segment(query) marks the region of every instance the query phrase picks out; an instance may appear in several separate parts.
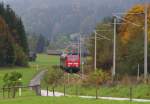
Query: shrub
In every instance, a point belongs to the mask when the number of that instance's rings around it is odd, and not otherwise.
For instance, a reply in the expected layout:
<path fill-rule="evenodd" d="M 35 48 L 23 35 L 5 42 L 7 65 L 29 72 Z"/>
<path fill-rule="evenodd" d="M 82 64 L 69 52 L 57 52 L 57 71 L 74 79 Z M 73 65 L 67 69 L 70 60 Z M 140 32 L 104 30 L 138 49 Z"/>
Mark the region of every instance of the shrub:
<path fill-rule="evenodd" d="M 7 87 L 5 86 L 10 87 L 20 85 L 21 83 L 19 79 L 23 78 L 22 77 L 22 74 L 17 72 L 12 72 L 10 73 L 6 73 L 3 78 L 4 83 L 4 87 Z"/>
<path fill-rule="evenodd" d="M 53 66 L 53 68 L 46 73 L 44 80 L 46 83 L 47 84 L 52 86 L 55 87 L 61 83 L 63 78 L 63 74 L 64 75 L 62 70 L 61 70 L 57 67 Z"/>
<path fill-rule="evenodd" d="M 87 80 L 86 78 L 83 82 L 83 85 L 94 85 L 95 86 L 103 84 L 105 82 L 110 79 L 109 74 L 105 72 L 100 69 L 100 70 L 95 71 L 97 72 L 92 72 L 88 75 Z"/>

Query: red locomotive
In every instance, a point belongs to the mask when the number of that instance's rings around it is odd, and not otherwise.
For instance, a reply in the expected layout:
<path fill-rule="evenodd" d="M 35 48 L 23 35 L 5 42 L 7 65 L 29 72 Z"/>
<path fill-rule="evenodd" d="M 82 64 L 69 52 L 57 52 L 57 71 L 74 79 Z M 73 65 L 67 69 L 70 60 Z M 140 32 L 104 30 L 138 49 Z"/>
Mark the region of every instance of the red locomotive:
<path fill-rule="evenodd" d="M 76 73 L 80 71 L 80 55 L 77 50 L 75 53 L 75 51 L 73 52 L 63 53 L 60 57 L 60 67 L 64 70 L 69 73 Z"/>

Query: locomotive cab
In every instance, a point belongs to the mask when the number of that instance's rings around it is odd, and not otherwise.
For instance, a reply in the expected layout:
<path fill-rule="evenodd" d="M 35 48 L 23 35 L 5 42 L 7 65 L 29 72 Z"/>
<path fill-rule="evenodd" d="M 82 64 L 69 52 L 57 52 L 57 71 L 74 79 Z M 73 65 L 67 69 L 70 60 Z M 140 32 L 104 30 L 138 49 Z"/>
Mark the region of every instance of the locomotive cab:
<path fill-rule="evenodd" d="M 60 67 L 65 71 L 69 73 L 76 73 L 80 71 L 80 55 L 76 53 L 71 53 L 73 54 L 69 53 L 71 54 L 62 54 L 60 58 Z"/>

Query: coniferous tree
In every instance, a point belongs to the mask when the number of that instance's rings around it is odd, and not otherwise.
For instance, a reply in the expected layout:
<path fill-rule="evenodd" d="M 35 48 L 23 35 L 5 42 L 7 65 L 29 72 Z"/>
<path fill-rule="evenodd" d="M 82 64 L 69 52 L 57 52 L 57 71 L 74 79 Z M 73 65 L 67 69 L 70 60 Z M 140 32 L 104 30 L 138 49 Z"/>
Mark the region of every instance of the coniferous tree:
<path fill-rule="evenodd" d="M 40 35 L 37 42 L 36 49 L 37 54 L 38 53 L 42 53 L 44 50 L 45 46 L 45 42 L 46 42 L 44 37 L 41 35 Z"/>
<path fill-rule="evenodd" d="M 27 57 L 28 55 L 28 47 L 26 34 L 23 23 L 22 22 L 21 18 L 17 16 L 13 10 L 11 9 L 9 5 L 6 6 L 2 3 L 0 3 L 0 66 L 16 65 L 21 66 L 26 66 L 28 61 Z"/>
<path fill-rule="evenodd" d="M 13 40 L 9 33 L 9 31 L 4 20 L 3 21 L 2 17 L 0 17 L 0 66 L 13 65 L 15 62 L 15 56 L 14 45 L 13 47 L 14 43 Z"/>

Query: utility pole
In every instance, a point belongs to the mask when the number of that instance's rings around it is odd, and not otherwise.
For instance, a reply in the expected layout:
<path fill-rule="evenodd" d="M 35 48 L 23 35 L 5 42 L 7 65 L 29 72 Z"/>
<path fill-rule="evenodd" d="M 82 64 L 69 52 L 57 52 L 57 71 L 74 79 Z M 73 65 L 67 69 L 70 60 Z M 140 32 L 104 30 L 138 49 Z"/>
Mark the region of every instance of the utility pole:
<path fill-rule="evenodd" d="M 107 37 L 102 35 L 100 37 L 97 37 L 97 33 L 95 29 L 94 34 L 95 34 L 95 39 L 94 40 L 95 40 L 95 50 L 94 50 L 94 69 L 95 69 L 95 72 L 97 71 L 97 63 L 96 62 L 97 62 L 97 39 L 106 39 L 106 40 L 111 40 Z M 106 31 L 106 30 L 99 30 L 99 31 Z M 107 31 L 108 31 L 108 30 Z"/>
<path fill-rule="evenodd" d="M 148 51 L 147 47 L 148 49 L 148 42 L 147 44 L 148 40 L 148 29 L 147 16 L 148 9 L 147 8 L 148 5 L 145 3 L 145 27 L 143 28 L 145 28 L 144 32 L 145 30 L 144 37 L 144 79 L 147 80 L 147 52 L 148 54 L 147 50 Z"/>
<path fill-rule="evenodd" d="M 145 19 L 144 28 L 144 78 L 146 82 L 148 78 L 148 57 L 147 59 L 148 55 L 148 6 L 147 2 L 145 2 L 144 7 L 144 15 Z M 129 21 L 125 19 L 120 18 L 122 17 L 116 16 L 117 17 L 118 17 L 124 21 L 131 23 L 131 24 L 137 26 L 141 26 L 139 25 L 138 25 Z M 115 67 L 115 62 L 113 62 L 113 72 Z M 134 15 L 135 14 L 142 14 L 140 13 L 129 13 Z M 115 23 L 114 21 L 114 29 L 115 30 L 116 30 L 115 27 L 116 29 Z M 115 56 L 114 58 L 115 54 L 114 54 L 113 58 L 114 56 L 113 61 L 115 58 Z M 116 74 L 112 72 L 113 76 L 114 75 Z M 117 20 L 114 19 L 115 22 Z M 116 32 L 114 31 L 114 35 Z M 125 13 L 120 13 L 123 14 Z"/>
<path fill-rule="evenodd" d="M 140 67 L 138 63 L 138 67 L 137 76 L 137 81 L 139 81 L 140 77 Z"/>
<path fill-rule="evenodd" d="M 116 29 L 117 19 L 118 18 L 114 17 L 114 35 L 113 48 L 113 62 L 112 75 L 112 79 L 113 81 L 116 73 Z"/>
<path fill-rule="evenodd" d="M 78 44 L 77 45 L 78 46 L 78 52 L 80 56 L 80 36 L 79 36 L 79 38 L 78 38 Z M 80 34 L 79 34 L 80 35 Z"/>
<path fill-rule="evenodd" d="M 82 62 L 82 56 L 81 43 L 81 33 L 80 35 L 80 39 L 79 43 L 80 47 L 80 66 Z"/>
<path fill-rule="evenodd" d="M 97 40 L 97 35 L 96 30 L 94 31 L 95 35 L 95 51 L 94 64 L 95 73 L 97 69 L 96 63 L 97 59 L 96 61 L 97 51 L 97 42 L 96 38 Z"/>
<path fill-rule="evenodd" d="M 80 47 L 80 63 L 81 73 L 82 79 L 83 77 L 83 73 L 84 75 L 83 71 L 82 58 L 82 44 L 81 40 L 82 42 L 81 38 L 82 38 L 80 33 L 80 43 L 79 41 Z"/>

